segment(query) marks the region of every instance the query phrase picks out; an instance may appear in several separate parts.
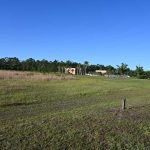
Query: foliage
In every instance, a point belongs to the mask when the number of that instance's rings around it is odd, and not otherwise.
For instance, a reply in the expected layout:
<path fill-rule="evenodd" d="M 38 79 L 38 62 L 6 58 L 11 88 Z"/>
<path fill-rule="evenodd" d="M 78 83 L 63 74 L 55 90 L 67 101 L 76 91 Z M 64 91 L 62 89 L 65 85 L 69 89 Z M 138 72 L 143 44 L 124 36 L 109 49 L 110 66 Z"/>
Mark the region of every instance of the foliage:
<path fill-rule="evenodd" d="M 79 75 L 84 75 L 88 73 L 95 73 L 96 70 L 107 70 L 107 74 L 110 75 L 129 75 L 132 77 L 136 77 L 140 79 L 149 79 L 150 77 L 150 72 L 148 71 L 144 71 L 143 67 L 138 66 L 137 65 L 135 70 L 131 70 L 126 63 L 121 63 L 121 65 L 117 65 L 117 68 L 114 67 L 110 65 L 106 66 L 98 64 L 97 65 L 89 64 L 89 62 L 85 60 L 83 64 L 75 62 L 68 60 L 66 62 L 62 61 L 55 60 L 53 61 L 49 61 L 44 59 L 42 60 L 35 60 L 32 58 L 26 59 L 28 60 L 21 61 L 17 58 L 16 57 L 10 58 L 6 57 L 0 59 L 0 70 L 9 70 L 28 71 L 45 72 L 43 73 L 50 72 L 56 72 L 65 73 L 65 68 L 76 68 L 76 74 Z"/>
<path fill-rule="evenodd" d="M 136 66 L 136 68 L 135 72 L 137 77 L 140 78 L 144 78 L 144 72 L 143 67 L 139 66 Z"/>
<path fill-rule="evenodd" d="M 88 61 L 84 61 L 84 73 L 86 74 L 87 73 L 87 69 L 89 65 L 89 62 Z"/>
<path fill-rule="evenodd" d="M 130 70 L 128 67 L 128 65 L 124 63 L 121 63 L 120 67 L 118 64 L 117 67 L 118 73 L 120 73 L 122 75 L 128 74 Z"/>

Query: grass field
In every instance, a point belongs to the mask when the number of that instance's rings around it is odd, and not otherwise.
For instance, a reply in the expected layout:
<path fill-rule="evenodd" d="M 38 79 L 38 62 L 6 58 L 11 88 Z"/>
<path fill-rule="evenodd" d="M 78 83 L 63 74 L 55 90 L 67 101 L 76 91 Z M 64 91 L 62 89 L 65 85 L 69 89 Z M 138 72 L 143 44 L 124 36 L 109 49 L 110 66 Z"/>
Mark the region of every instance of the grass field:
<path fill-rule="evenodd" d="M 57 150 L 93 150 L 104 150 L 108 149 L 113 150 L 150 150 L 150 80 L 126 79 L 114 79 L 102 77 L 80 77 L 78 76 L 71 79 L 59 80 L 58 78 L 54 80 L 33 80 L 31 77 L 28 81 L 26 78 L 22 79 L 12 78 L 1 78 L 0 83 L 0 149 L 5 150 L 5 149 L 18 150 L 34 149 L 36 150 L 40 149 Z M 125 97 L 127 98 L 127 109 L 123 111 L 120 110 L 121 106 L 121 99 Z"/>

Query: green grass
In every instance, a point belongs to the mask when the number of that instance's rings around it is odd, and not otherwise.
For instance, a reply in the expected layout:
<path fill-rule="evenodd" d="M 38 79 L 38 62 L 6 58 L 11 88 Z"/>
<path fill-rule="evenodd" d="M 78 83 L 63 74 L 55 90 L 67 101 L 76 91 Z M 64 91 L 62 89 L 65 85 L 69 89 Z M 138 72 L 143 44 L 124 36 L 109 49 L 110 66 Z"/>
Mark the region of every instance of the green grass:
<path fill-rule="evenodd" d="M 150 150 L 150 80 L 126 79 L 112 79 L 101 77 L 78 77 L 74 80 L 53 80 L 47 81 L 27 80 L 0 80 L 0 149 L 37 149 L 50 149 L 54 150 L 60 149 L 64 150 L 70 149 L 77 150 L 90 149 L 88 150 L 94 149 L 107 150 L 105 149 L 116 150 L 126 149 L 133 150 Z M 127 98 L 127 105 L 128 109 L 124 111 L 120 111 L 121 105 L 121 99 L 125 97 Z"/>

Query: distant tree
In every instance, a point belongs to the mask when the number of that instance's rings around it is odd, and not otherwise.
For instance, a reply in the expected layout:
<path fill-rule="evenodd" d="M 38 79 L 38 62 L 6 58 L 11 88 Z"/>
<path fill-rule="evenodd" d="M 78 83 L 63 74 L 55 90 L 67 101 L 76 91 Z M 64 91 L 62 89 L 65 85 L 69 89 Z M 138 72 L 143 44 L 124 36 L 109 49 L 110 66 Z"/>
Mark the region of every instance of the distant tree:
<path fill-rule="evenodd" d="M 5 58 L 1 58 L 0 61 L 0 69 L 6 69 L 6 65 Z"/>
<path fill-rule="evenodd" d="M 82 65 L 79 63 L 77 67 L 77 73 L 78 75 L 82 75 L 83 73 Z"/>
<path fill-rule="evenodd" d="M 128 75 L 132 77 L 136 77 L 137 76 L 135 70 L 130 70 Z"/>
<path fill-rule="evenodd" d="M 86 75 L 87 73 L 87 69 L 89 65 L 89 62 L 88 61 L 84 61 L 84 71 Z"/>
<path fill-rule="evenodd" d="M 101 70 L 105 70 L 107 68 L 105 66 L 101 64 L 102 65 L 98 64 L 96 66 L 98 71 L 100 69 Z"/>
<path fill-rule="evenodd" d="M 44 59 L 40 61 L 41 66 L 40 67 L 41 72 L 45 72 L 43 73 L 48 72 L 49 72 L 49 62 L 46 60 Z"/>
<path fill-rule="evenodd" d="M 91 72 L 96 72 L 94 71 L 99 69 L 99 66 L 97 65 L 89 65 L 88 68 L 88 72 L 93 73 Z"/>
<path fill-rule="evenodd" d="M 21 69 L 21 65 L 19 59 L 15 57 L 11 58 L 8 58 L 8 62 L 7 62 L 9 65 L 9 69 L 12 70 L 20 70 Z"/>
<path fill-rule="evenodd" d="M 34 59 L 32 58 L 30 58 L 23 62 L 24 64 L 24 69 L 28 71 L 36 71 L 36 63 Z"/>
<path fill-rule="evenodd" d="M 109 65 L 105 67 L 107 71 L 108 74 L 115 74 L 116 69 L 113 67 L 113 66 Z"/>
<path fill-rule="evenodd" d="M 72 67 L 72 62 L 69 60 L 67 60 L 66 63 L 66 67 L 68 68 Z"/>
<path fill-rule="evenodd" d="M 118 65 L 117 64 L 117 69 L 119 74 L 124 75 L 128 73 L 130 69 L 129 69 L 127 64 L 123 63 L 122 62 L 120 66 Z"/>
<path fill-rule="evenodd" d="M 79 63 L 76 67 L 76 71 L 77 75 L 80 75 L 80 65 Z"/>
<path fill-rule="evenodd" d="M 146 71 L 145 74 L 147 79 L 150 79 L 150 71 Z"/>
<path fill-rule="evenodd" d="M 61 62 L 58 62 L 58 67 L 57 65 L 58 69 L 58 72 L 63 73 L 64 73 L 65 68 L 65 64 L 62 60 Z"/>
<path fill-rule="evenodd" d="M 58 61 L 57 60 L 53 61 L 50 65 L 50 72 L 57 72 L 58 70 Z"/>
<path fill-rule="evenodd" d="M 136 68 L 135 72 L 137 77 L 140 78 L 144 78 L 144 70 L 142 66 L 136 66 Z"/>

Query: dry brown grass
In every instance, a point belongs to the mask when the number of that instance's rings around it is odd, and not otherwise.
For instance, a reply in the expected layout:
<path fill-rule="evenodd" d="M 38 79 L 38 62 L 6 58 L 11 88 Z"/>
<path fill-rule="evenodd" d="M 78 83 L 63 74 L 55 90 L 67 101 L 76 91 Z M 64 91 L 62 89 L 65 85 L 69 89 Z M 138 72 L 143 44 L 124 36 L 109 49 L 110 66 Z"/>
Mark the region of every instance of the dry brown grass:
<path fill-rule="evenodd" d="M 47 80 L 45 81 L 52 80 L 68 80 L 75 79 L 75 77 L 70 75 L 61 75 L 51 74 L 45 73 L 47 74 L 34 72 L 18 71 L 6 71 L 0 70 L 0 80 L 15 79 L 19 79 L 34 80 L 44 80 L 42 81 Z"/>

